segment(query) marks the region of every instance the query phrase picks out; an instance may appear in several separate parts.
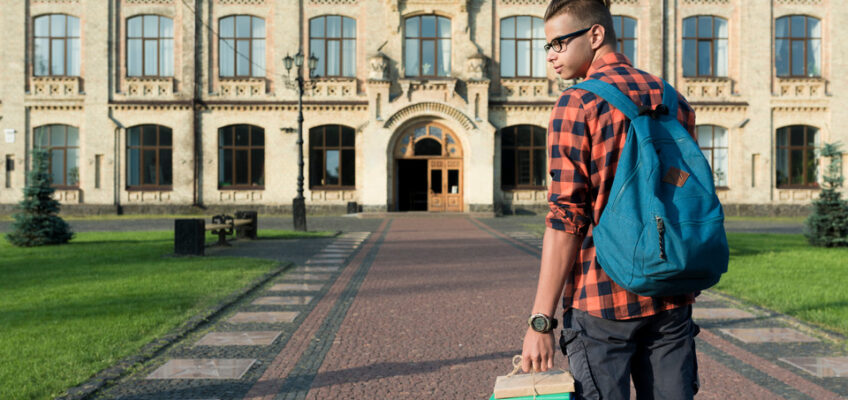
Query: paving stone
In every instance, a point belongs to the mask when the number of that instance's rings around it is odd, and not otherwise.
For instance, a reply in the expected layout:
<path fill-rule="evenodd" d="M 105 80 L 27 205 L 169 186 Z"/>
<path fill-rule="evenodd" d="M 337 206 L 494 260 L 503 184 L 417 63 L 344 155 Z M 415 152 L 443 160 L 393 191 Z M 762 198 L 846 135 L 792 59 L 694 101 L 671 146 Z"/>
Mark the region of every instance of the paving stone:
<path fill-rule="evenodd" d="M 339 271 L 340 268 L 337 266 L 302 266 L 294 269 L 293 272 L 308 272 L 306 273 L 315 272 L 334 272 Z"/>
<path fill-rule="evenodd" d="M 272 291 L 319 291 L 325 285 L 317 283 L 283 283 L 274 285 L 269 289 Z"/>
<path fill-rule="evenodd" d="M 326 248 L 322 250 L 317 254 L 345 254 L 350 252 L 350 250 L 346 249 Z"/>
<path fill-rule="evenodd" d="M 737 319 L 754 318 L 754 315 L 746 311 L 733 308 L 705 308 L 693 307 L 693 319 Z"/>
<path fill-rule="evenodd" d="M 230 323 L 236 324 L 241 323 L 286 323 L 293 322 L 296 317 L 298 316 L 299 312 L 291 311 L 286 311 L 282 312 L 239 312 L 227 320 Z"/>
<path fill-rule="evenodd" d="M 234 345 L 238 346 L 267 345 L 272 344 L 283 331 L 238 331 L 236 332 L 210 332 L 194 344 L 197 346 L 230 346 Z"/>
<path fill-rule="evenodd" d="M 329 274 L 323 273 L 325 274 L 307 273 L 291 273 L 284 276 L 284 280 L 328 280 L 333 274 Z"/>
<path fill-rule="evenodd" d="M 146 378 L 149 379 L 240 379 L 244 374 L 256 361 L 255 359 L 172 359 L 157 369 Z"/>
<path fill-rule="evenodd" d="M 748 328 L 744 329 L 720 329 L 720 331 L 745 343 L 797 342 L 817 342 L 818 339 L 804 334 L 796 330 L 788 328 Z"/>
<path fill-rule="evenodd" d="M 313 298 L 312 296 L 268 296 L 266 297 L 261 297 L 252 302 L 252 304 L 257 305 L 305 305 L 311 302 Z"/>
<path fill-rule="evenodd" d="M 802 357 L 780 358 L 780 360 L 805 371 L 820 378 L 831 377 L 848 377 L 848 357 Z"/>
<path fill-rule="evenodd" d="M 325 259 L 310 259 L 306 261 L 307 266 L 308 265 L 329 265 L 340 266 L 344 262 L 340 259 L 335 259 L 331 260 Z"/>

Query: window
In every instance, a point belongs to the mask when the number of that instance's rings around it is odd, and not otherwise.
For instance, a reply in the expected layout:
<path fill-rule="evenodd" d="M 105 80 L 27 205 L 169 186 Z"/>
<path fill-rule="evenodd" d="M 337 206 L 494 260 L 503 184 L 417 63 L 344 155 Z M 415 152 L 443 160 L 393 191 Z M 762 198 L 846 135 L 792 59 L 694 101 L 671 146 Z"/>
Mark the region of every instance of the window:
<path fill-rule="evenodd" d="M 238 15 L 221 18 L 219 22 L 219 76 L 224 77 L 265 77 L 265 23 L 261 18 L 244 15 Z"/>
<path fill-rule="evenodd" d="M 169 18 L 153 15 L 141 15 L 127 19 L 127 75 L 132 77 L 137 76 L 173 76 L 173 59 L 174 55 L 173 32 L 173 21 Z"/>
<path fill-rule="evenodd" d="M 448 18 L 431 15 L 408 17 L 405 22 L 405 60 L 404 64 L 406 76 L 434 77 L 441 76 L 449 76 L 451 65 L 451 24 Z"/>
<path fill-rule="evenodd" d="M 78 157 L 79 153 L 79 136 L 77 127 L 65 125 L 48 125 L 35 128 L 34 148 L 47 150 L 49 154 L 49 167 L 53 185 L 57 187 L 78 187 L 79 183 Z"/>
<path fill-rule="evenodd" d="M 817 163 L 816 150 L 818 146 L 818 128 L 802 125 L 796 125 L 781 128 L 777 130 L 776 168 L 777 187 L 817 187 Z"/>
<path fill-rule="evenodd" d="M 697 128 L 697 141 L 712 169 L 715 185 L 717 187 L 727 187 L 728 161 L 728 151 L 727 130 L 719 126 L 709 125 L 699 125 Z"/>
<path fill-rule="evenodd" d="M 776 19 L 775 27 L 775 64 L 777 76 L 786 77 L 821 77 L 821 24 L 819 19 L 801 15 L 793 15 Z"/>
<path fill-rule="evenodd" d="M 546 66 L 544 46 L 545 42 L 544 23 L 541 18 L 526 16 L 519 16 L 501 19 L 501 57 L 501 77 L 546 77 Z"/>
<path fill-rule="evenodd" d="M 546 183 L 546 143 L 547 137 L 545 129 L 536 126 L 526 125 L 519 125 L 501 129 L 502 156 L 501 160 L 502 174 L 502 186 L 506 188 L 534 188 L 543 187 Z"/>
<path fill-rule="evenodd" d="M 356 21 L 351 18 L 339 16 L 323 16 L 310 19 L 310 53 L 319 59 L 315 71 L 317 76 L 337 76 L 351 77 L 355 76 L 356 55 Z"/>
<path fill-rule="evenodd" d="M 724 18 L 709 16 L 693 16 L 683 20 L 683 68 L 684 76 L 695 76 L 726 77 L 728 66 L 728 31 L 727 22 Z"/>
<path fill-rule="evenodd" d="M 80 76 L 80 37 L 79 18 L 62 14 L 52 14 L 34 17 L 34 76 Z"/>
<path fill-rule="evenodd" d="M 250 125 L 232 125 L 219 129 L 219 188 L 244 189 L 264 189 L 264 128 Z"/>
<path fill-rule="evenodd" d="M 631 62 L 634 66 L 637 65 L 637 21 L 636 19 L 624 16 L 613 16 L 613 22 L 616 35 L 616 51 L 625 55 Z"/>
<path fill-rule="evenodd" d="M 337 125 L 326 125 L 310 129 L 309 143 L 310 153 L 310 187 L 355 187 L 355 134 L 353 128 Z"/>
<path fill-rule="evenodd" d="M 167 127 L 156 125 L 142 125 L 129 128 L 127 132 L 127 187 L 143 188 L 147 187 L 158 188 L 169 188 L 172 184 L 172 130 Z"/>

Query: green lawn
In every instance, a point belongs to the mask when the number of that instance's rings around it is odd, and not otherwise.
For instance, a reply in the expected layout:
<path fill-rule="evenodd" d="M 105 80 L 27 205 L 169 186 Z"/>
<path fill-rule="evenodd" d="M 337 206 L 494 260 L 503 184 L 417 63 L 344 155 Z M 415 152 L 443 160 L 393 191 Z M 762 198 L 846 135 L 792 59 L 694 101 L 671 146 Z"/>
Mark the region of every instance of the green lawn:
<path fill-rule="evenodd" d="M 0 399 L 48 399 L 82 382 L 100 370 L 133 353 L 145 344 L 173 329 L 192 316 L 217 304 L 220 300 L 273 268 L 276 263 L 264 260 L 209 257 L 169 257 L 173 250 L 173 232 L 112 232 L 108 233 L 78 233 L 69 245 L 34 248 L 15 248 L 0 238 L 0 373 Z M 291 232 L 262 230 L 261 237 L 288 238 L 300 235 Z M 309 235 L 326 236 L 326 231 Z"/>
<path fill-rule="evenodd" d="M 837 332 L 848 336 L 848 248 L 839 249 L 811 247 L 802 235 L 728 233 L 731 257 L 728 271 L 714 289 Z"/>

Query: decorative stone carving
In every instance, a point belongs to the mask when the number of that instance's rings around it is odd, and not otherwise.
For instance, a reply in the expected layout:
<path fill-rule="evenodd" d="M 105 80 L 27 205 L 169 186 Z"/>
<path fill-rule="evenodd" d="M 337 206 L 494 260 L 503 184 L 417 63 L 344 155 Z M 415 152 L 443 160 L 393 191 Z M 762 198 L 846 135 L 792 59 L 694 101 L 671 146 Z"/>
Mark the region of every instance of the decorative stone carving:
<path fill-rule="evenodd" d="M 528 100 L 533 98 L 548 97 L 549 93 L 548 87 L 549 83 L 546 78 L 501 78 L 501 98 L 505 100 Z"/>
<path fill-rule="evenodd" d="M 315 85 L 314 89 L 306 93 L 311 97 L 325 98 L 352 97 L 357 95 L 357 83 L 355 78 L 352 77 L 348 78 L 326 78 L 315 80 Z"/>
<path fill-rule="evenodd" d="M 438 98 L 444 101 L 454 96 L 457 79 L 453 78 L 437 79 L 432 80 L 424 79 L 400 79 L 399 83 L 408 100 L 412 101 L 412 96 L 413 92 L 423 92 L 424 97 L 433 98 Z"/>
<path fill-rule="evenodd" d="M 80 189 L 69 189 L 61 190 L 63 189 L 58 189 L 54 191 L 54 199 L 63 204 L 80 204 Z"/>
<path fill-rule="evenodd" d="M 129 97 L 150 98 L 165 98 L 173 96 L 174 81 L 172 77 L 130 77 L 125 79 L 123 93 Z"/>
<path fill-rule="evenodd" d="M 253 5 L 264 4 L 266 0 L 217 0 L 217 3 L 222 4 L 248 5 Z"/>
<path fill-rule="evenodd" d="M 127 191 L 127 203 L 155 203 L 166 202 L 170 201 L 171 197 L 171 191 L 140 191 Z"/>
<path fill-rule="evenodd" d="M 729 4 L 729 0 L 683 0 L 684 5 L 685 4 Z"/>
<path fill-rule="evenodd" d="M 777 95 L 781 97 L 792 98 L 814 98 L 826 96 L 827 80 L 820 78 L 777 78 Z"/>
<path fill-rule="evenodd" d="M 31 83 L 31 95 L 35 97 L 44 98 L 60 98 L 75 97 L 79 95 L 80 77 L 33 77 Z"/>
<path fill-rule="evenodd" d="M 173 4 L 175 0 L 125 0 L 123 1 L 127 4 Z"/>
<path fill-rule="evenodd" d="M 388 80 L 388 60 L 386 56 L 381 52 L 377 52 L 377 53 L 369 57 L 369 75 L 368 80 Z"/>
<path fill-rule="evenodd" d="M 263 191 L 247 190 L 236 191 L 232 190 L 220 190 L 219 193 L 219 198 L 221 202 L 233 201 L 242 202 L 254 202 L 261 201 L 263 197 Z"/>
<path fill-rule="evenodd" d="M 254 97 L 261 96 L 266 94 L 266 80 L 263 78 L 249 78 L 247 79 L 221 79 L 219 86 L 219 95 L 223 97 L 239 98 Z"/>
<path fill-rule="evenodd" d="M 733 80 L 726 78 L 684 78 L 682 85 L 682 92 L 688 100 L 692 100 L 696 99 L 705 100 L 713 100 L 726 99 L 732 95 Z"/>
<path fill-rule="evenodd" d="M 390 130 L 409 118 L 421 115 L 439 115 L 447 117 L 458 122 L 468 131 L 477 129 L 474 122 L 465 114 L 453 107 L 442 103 L 428 102 L 422 102 L 410 105 L 401 109 L 394 113 L 391 117 L 387 119 L 383 127 Z"/>
<path fill-rule="evenodd" d="M 316 201 L 323 202 L 327 202 L 350 201 L 355 200 L 356 196 L 356 191 L 342 190 L 325 190 L 315 189 L 310 192 L 310 196 L 311 200 Z"/>
<path fill-rule="evenodd" d="M 468 75 L 468 79 L 473 80 L 481 80 L 486 79 L 486 68 L 487 60 L 485 56 L 481 54 L 477 53 L 469 57 L 466 61 L 466 68 Z"/>
<path fill-rule="evenodd" d="M 314 4 L 347 4 L 352 5 L 356 4 L 357 0 L 309 0 L 309 3 Z"/>

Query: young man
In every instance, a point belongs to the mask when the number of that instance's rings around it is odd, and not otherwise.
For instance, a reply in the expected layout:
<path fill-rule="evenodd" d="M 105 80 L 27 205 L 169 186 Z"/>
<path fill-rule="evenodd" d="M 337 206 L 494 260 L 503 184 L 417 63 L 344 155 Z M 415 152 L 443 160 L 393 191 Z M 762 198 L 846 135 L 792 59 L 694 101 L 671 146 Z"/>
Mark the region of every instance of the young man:
<path fill-rule="evenodd" d="M 547 214 L 539 281 L 529 326 L 524 340 L 522 370 L 545 371 L 553 367 L 556 301 L 562 296 L 564 311 L 560 343 L 575 379 L 578 398 L 628 400 L 631 376 L 639 399 L 685 399 L 693 397 L 698 388 L 694 338 L 698 330 L 690 317 L 694 294 L 672 297 L 644 297 L 626 291 L 611 280 L 597 262 L 591 228 L 598 221 L 609 198 L 620 152 L 624 145 L 629 122 L 623 114 L 598 96 L 581 89 L 570 89 L 563 92 L 552 112 L 548 132 L 548 150 L 551 181 L 548 197 L 551 211 Z M 608 0 L 552 0 L 545 14 L 547 60 L 558 75 L 565 79 L 582 78 L 603 80 L 614 85 L 638 105 L 654 107 L 662 102 L 662 79 L 633 68 L 628 58 L 615 52 L 615 38 Z M 679 96 L 678 119 L 693 136 L 695 113 L 683 97 Z"/>

